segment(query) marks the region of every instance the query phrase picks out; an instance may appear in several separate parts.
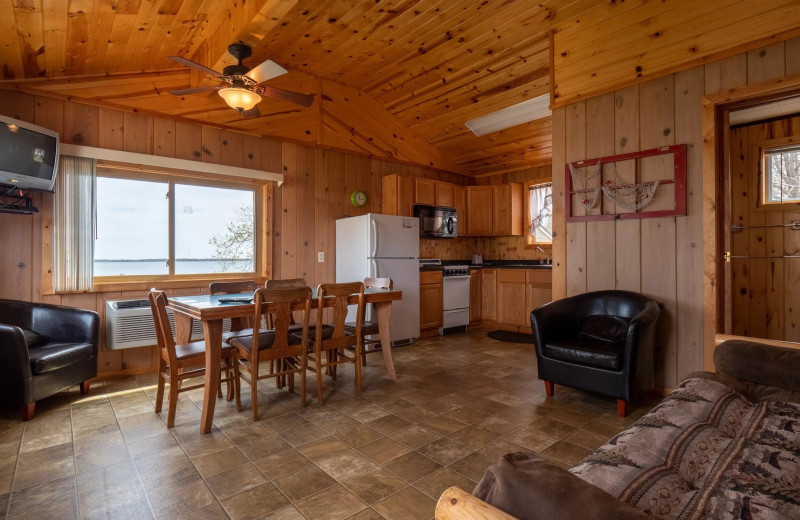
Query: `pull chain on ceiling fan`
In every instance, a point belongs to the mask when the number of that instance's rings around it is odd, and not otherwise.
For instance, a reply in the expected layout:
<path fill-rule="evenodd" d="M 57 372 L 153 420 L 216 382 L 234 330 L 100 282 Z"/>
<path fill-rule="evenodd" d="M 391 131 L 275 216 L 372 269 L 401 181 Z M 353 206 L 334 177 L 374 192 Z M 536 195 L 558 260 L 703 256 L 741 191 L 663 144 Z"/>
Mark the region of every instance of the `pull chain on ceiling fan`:
<path fill-rule="evenodd" d="M 228 48 L 229 53 L 238 60 L 238 64 L 226 66 L 221 73 L 195 62 L 179 56 L 169 56 L 170 60 L 189 66 L 223 82 L 224 85 L 198 87 L 173 91 L 169 93 L 178 96 L 210 91 L 217 91 L 229 106 L 235 109 L 244 117 L 257 117 L 260 113 L 257 104 L 262 101 L 262 96 L 270 97 L 297 104 L 307 107 L 313 103 L 314 94 L 304 94 L 262 85 L 264 82 L 287 73 L 286 69 L 271 60 L 266 60 L 252 69 L 243 65 L 242 61 L 252 55 L 252 48 L 242 43 L 233 43 Z"/>

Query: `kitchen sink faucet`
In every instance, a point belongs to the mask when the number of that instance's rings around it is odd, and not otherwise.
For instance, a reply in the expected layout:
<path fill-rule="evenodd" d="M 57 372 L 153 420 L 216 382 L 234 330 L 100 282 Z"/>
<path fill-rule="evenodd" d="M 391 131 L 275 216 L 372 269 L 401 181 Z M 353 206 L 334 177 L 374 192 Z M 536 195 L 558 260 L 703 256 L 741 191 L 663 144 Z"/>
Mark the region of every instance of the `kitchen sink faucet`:
<path fill-rule="evenodd" d="M 545 255 L 547 260 L 547 263 L 551 263 L 552 261 L 552 259 L 550 255 L 540 246 L 536 246 L 536 248 L 535 249 Z"/>

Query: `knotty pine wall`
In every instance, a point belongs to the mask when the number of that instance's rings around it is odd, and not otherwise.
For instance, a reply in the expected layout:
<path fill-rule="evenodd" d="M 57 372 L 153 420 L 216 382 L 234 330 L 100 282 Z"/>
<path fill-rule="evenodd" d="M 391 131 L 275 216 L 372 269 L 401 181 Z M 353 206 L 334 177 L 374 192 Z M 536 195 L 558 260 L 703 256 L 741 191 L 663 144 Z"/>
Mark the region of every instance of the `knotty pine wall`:
<path fill-rule="evenodd" d="M 730 146 L 730 190 L 725 191 L 732 194 L 730 208 L 731 224 L 756 227 L 731 234 L 731 254 L 735 256 L 748 256 L 752 258 L 734 258 L 731 263 L 732 280 L 731 291 L 731 333 L 737 335 L 800 342 L 800 309 L 797 305 L 800 288 L 800 258 L 779 258 L 785 255 L 800 255 L 800 230 L 776 227 L 766 228 L 757 226 L 786 224 L 800 219 L 800 212 L 796 206 L 790 209 L 756 209 L 759 197 L 758 178 L 759 146 L 770 140 L 800 136 L 800 115 L 788 118 L 731 129 Z"/>
<path fill-rule="evenodd" d="M 800 40 L 794 39 L 727 58 L 555 109 L 553 115 L 553 138 L 554 224 L 556 236 L 554 242 L 553 297 L 557 298 L 600 289 L 622 289 L 645 293 L 664 304 L 657 337 L 656 370 L 656 387 L 675 387 L 686 374 L 703 368 L 703 299 L 702 172 L 702 96 L 800 72 L 800 53 L 796 53 Z M 687 179 L 688 216 L 684 217 L 566 224 L 564 216 L 564 167 L 566 162 L 606 155 L 617 154 L 680 143 L 689 144 Z"/>
<path fill-rule="evenodd" d="M 304 277 L 309 284 L 335 280 L 335 220 L 342 217 L 381 210 L 381 176 L 392 173 L 433 178 L 459 184 L 467 182 L 465 177 L 409 165 L 394 163 L 221 130 L 216 128 L 21 93 L 0 92 L 0 114 L 31 122 L 58 131 L 63 142 L 252 168 L 284 173 L 283 187 L 275 189 L 272 210 L 266 228 L 273 238 L 273 277 Z M 42 240 L 49 238 L 42 231 L 42 216 L 0 214 L 0 297 L 73 306 L 96 310 L 103 316 L 106 300 L 145 297 L 146 292 L 136 291 L 53 295 L 43 294 L 41 288 Z M 144 371 L 156 364 L 156 348 L 147 347 L 116 351 L 100 350 L 99 372 L 112 373 L 122 370 Z M 350 203 L 350 194 L 356 188 L 368 195 L 367 206 L 356 210 Z M 169 290 L 170 295 L 199 293 L 207 290 L 207 283 L 192 287 Z M 35 202 L 38 207 L 52 203 L 52 194 L 36 193 Z M 316 263 L 316 251 L 325 252 L 325 263 Z"/>

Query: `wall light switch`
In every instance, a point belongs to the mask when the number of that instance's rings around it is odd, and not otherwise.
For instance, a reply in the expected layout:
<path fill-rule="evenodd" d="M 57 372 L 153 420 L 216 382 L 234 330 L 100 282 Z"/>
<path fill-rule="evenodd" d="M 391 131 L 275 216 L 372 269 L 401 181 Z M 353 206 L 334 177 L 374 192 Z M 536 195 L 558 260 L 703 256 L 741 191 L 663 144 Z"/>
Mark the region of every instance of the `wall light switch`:
<path fill-rule="evenodd" d="M 317 253 L 317 259 L 318 263 L 323 263 L 324 261 L 324 252 L 321 252 L 321 251 Z"/>

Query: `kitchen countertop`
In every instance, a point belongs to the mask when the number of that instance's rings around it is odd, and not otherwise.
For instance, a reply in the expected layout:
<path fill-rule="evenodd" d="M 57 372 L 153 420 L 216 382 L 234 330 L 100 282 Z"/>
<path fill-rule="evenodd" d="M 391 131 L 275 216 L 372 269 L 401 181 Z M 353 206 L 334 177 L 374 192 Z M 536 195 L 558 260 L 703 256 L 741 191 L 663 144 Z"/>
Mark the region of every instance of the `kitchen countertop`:
<path fill-rule="evenodd" d="M 467 260 L 443 260 L 443 265 L 468 265 L 472 269 L 490 268 L 495 269 L 544 269 L 548 270 L 552 269 L 552 264 L 546 264 L 538 260 L 490 260 L 484 261 L 482 265 L 473 265 Z M 429 265 L 419 267 L 421 271 L 441 271 L 444 266 Z"/>

